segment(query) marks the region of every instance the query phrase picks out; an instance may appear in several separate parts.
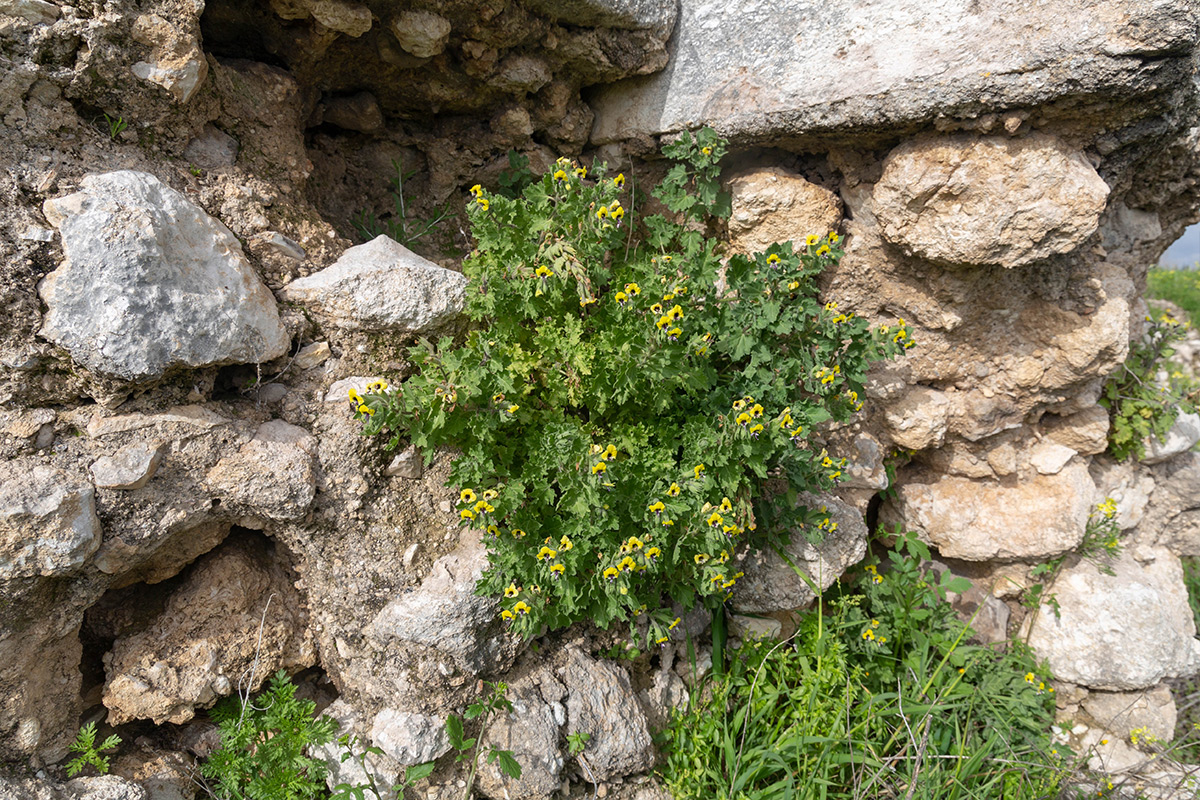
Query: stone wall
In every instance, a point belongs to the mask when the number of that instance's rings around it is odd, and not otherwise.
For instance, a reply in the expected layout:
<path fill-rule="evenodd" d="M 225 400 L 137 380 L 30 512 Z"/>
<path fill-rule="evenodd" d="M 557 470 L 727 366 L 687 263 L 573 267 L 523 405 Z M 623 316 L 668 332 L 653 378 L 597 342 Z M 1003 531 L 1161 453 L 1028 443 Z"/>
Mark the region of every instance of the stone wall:
<path fill-rule="evenodd" d="M 203 711 L 231 691 L 254 689 L 277 668 L 303 672 L 342 724 L 384 751 L 370 765 L 385 778 L 448 750 L 441 722 L 476 696 L 479 678 L 508 680 L 517 713 L 488 734 L 527 765 L 519 783 L 485 772 L 480 789 L 490 797 L 543 798 L 586 776 L 562 746 L 566 733 L 590 732 L 588 771 L 623 796 L 649 797 L 650 727 L 689 692 L 669 649 L 632 669 L 592 657 L 611 634 L 574 630 L 546 637 L 536 654 L 504 632 L 493 603 L 472 593 L 485 551 L 454 525 L 445 453 L 424 469 L 418 455 L 360 437 L 346 404 L 347 389 L 405 376 L 404 346 L 414 336 L 460 328 L 466 187 L 495 184 L 512 148 L 540 169 L 561 155 L 606 160 L 648 181 L 661 172 L 658 146 L 683 129 L 710 124 L 733 143 L 725 174 L 735 209 L 725 234 L 735 250 L 837 229 L 847 240 L 847 256 L 821 280 L 825 298 L 881 324 L 903 319 L 921 346 L 874 373 L 861 423 L 825 433 L 852 462 L 832 507 L 841 536 L 791 554 L 827 584 L 865 555 L 868 519 L 917 530 L 947 567 L 976 582 L 963 606 L 989 608 L 990 638 L 1025 632 L 1059 679 L 1060 712 L 1109 765 L 1130 762 L 1115 733 L 1137 726 L 1112 710 L 1136 706 L 1166 731 L 1175 715 L 1164 681 L 1200 670 L 1178 557 L 1200 554 L 1200 423 L 1187 419 L 1143 464 L 1117 464 L 1103 454 L 1108 421 L 1098 391 L 1143 328 L 1145 271 L 1200 209 L 1200 9 L 1188 2 L 1050 0 L 1035 12 L 1018 2 L 718 3 L 707 0 L 462 0 L 440 4 L 299 0 L 246 3 L 185 0 L 0 0 L 0 286 L 0 759 L 37 766 L 59 761 L 82 721 L 158 724 L 155 744 L 183 762 L 213 746 Z M 1062 612 L 1027 615 L 1019 600 L 1034 565 L 1075 549 L 1096 502 L 1116 498 L 1126 548 L 1111 577 L 1072 561 L 1053 588 Z M 412 252 L 383 237 L 352 248 L 354 214 L 390 211 L 387 180 L 399 170 L 418 216 L 449 202 L 452 216 Z M 733 611 L 778 614 L 812 602 L 809 587 L 768 558 L 753 558 Z M 117 771 L 150 787 L 161 755 L 125 753 Z M 432 782 L 452 793 L 455 767 L 445 765 Z"/>

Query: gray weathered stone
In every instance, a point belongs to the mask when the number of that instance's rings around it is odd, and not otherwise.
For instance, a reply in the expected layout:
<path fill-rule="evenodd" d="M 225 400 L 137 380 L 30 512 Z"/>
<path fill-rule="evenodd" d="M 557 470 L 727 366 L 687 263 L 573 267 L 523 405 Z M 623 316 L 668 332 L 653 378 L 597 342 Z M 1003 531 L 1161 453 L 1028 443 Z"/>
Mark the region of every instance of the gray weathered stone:
<path fill-rule="evenodd" d="M 1200 453 L 1191 452 L 1157 465 L 1150 470 L 1153 479 L 1140 473 L 1134 473 L 1140 480 L 1137 487 L 1143 491 L 1135 498 L 1144 502 L 1144 514 L 1137 523 L 1136 535 L 1139 541 L 1161 545 L 1182 556 L 1200 556 Z M 1142 495 L 1148 485 L 1150 492 L 1147 503 Z"/>
<path fill-rule="evenodd" d="M 368 243 L 348 249 L 336 263 L 326 269 L 291 283 L 280 292 L 283 299 L 308 305 L 329 324 L 343 329 L 413 333 L 430 332 L 444 327 L 460 315 L 464 307 L 466 278 L 459 273 L 444 269 L 418 256 L 388 237 L 382 235 Z"/>
<path fill-rule="evenodd" d="M 516 642 L 506 634 L 499 618 L 499 604 L 494 598 L 475 596 L 475 585 L 487 564 L 486 549 L 477 532 L 468 530 L 463 533 L 458 550 L 436 561 L 419 588 L 397 597 L 381 610 L 368 629 L 369 634 L 384 643 L 393 640 L 411 642 L 433 648 L 451 657 L 459 667 L 473 674 L 484 671 L 497 672 L 511 664 L 516 652 Z"/>
<path fill-rule="evenodd" d="M 521 778 L 513 779 L 503 775 L 496 764 L 482 764 L 479 773 L 479 788 L 486 796 L 500 800 L 544 800 L 559 790 L 564 761 L 560 747 L 559 724 L 555 717 L 553 705 L 544 696 L 539 684 L 558 681 L 544 669 L 510 684 L 508 698 L 513 705 L 512 713 L 498 715 L 491 724 L 481 740 L 481 748 L 496 747 L 511 751 L 522 768 Z"/>
<path fill-rule="evenodd" d="M 1086 560 L 1064 570 L 1045 593 L 1056 598 L 1060 613 L 1043 604 L 1034 618 L 1028 640 L 1040 658 L 1047 660 L 1052 673 L 1057 679 L 1095 689 L 1122 691 L 1149 688 L 1165 678 L 1192 675 L 1200 668 L 1200 646 L 1188 601 L 1179 559 L 1166 549 L 1141 546 L 1123 554 L 1111 564 L 1116 575 L 1108 576 Z"/>
<path fill-rule="evenodd" d="M 331 350 L 327 341 L 321 341 L 312 343 L 301 348 L 294 359 L 293 364 L 297 369 L 304 370 L 311 369 L 324 363 L 331 355 Z"/>
<path fill-rule="evenodd" d="M 912 255 L 945 265 L 1017 267 L 1072 251 L 1095 232 L 1110 190 L 1081 152 L 1048 135 L 1032 135 L 1020 138 L 955 135 L 918 139 L 900 144 L 884 161 L 882 178 L 874 186 L 874 208 L 884 238 Z"/>
<path fill-rule="evenodd" d="M 647 29 L 657 31 L 664 37 L 669 34 L 677 16 L 677 4 L 672 0 L 529 0 L 528 5 L 539 12 L 569 25 L 622 29 Z"/>
<path fill-rule="evenodd" d="M 1165 743 L 1173 739 L 1177 718 L 1176 706 L 1170 688 L 1163 683 L 1147 690 L 1132 692 L 1090 692 L 1081 703 L 1084 710 L 1106 730 L 1121 738 L 1128 738 L 1132 731 L 1140 729 Z M 1143 734 L 1142 739 L 1150 738 Z"/>
<path fill-rule="evenodd" d="M 199 42 L 197 19 L 184 16 L 169 20 L 157 14 L 141 14 L 135 21 L 131 32 L 134 40 L 152 49 L 148 61 L 137 61 L 130 69 L 135 76 L 163 87 L 180 103 L 187 103 L 203 83 L 208 73 L 208 63 Z"/>
<path fill-rule="evenodd" d="M 95 510 L 94 489 L 88 480 L 32 459 L 0 462 L 0 579 L 63 575 L 77 571 L 101 544 L 101 526 Z"/>
<path fill-rule="evenodd" d="M 1190 10 L 1182 5 L 1166 6 L 1154 0 L 1133 0 L 1115 5 L 1079 0 L 1056 0 L 1038 8 L 1040 20 L 1070 20 L 1070 24 L 1027 24 L 1027 3 L 1005 0 L 984 6 L 965 0 L 897 0 L 885 3 L 834 0 L 815 6 L 802 2 L 697 0 L 682 3 L 670 46 L 670 66 L 649 78 L 635 78 L 601 88 L 591 102 L 597 114 L 591 140 L 596 144 L 711 125 L 722 135 L 743 141 L 776 142 L 817 132 L 828 133 L 892 126 L 902 128 L 959 112 L 976 114 L 982 97 L 992 106 L 1043 105 L 1058 97 L 1077 97 L 1083 85 L 1096 94 L 1144 84 L 1140 53 L 1178 51 L 1190 47 L 1194 29 Z"/>
<path fill-rule="evenodd" d="M 434 760 L 450 750 L 450 742 L 444 726 L 444 721 L 424 714 L 384 708 L 374 718 L 370 735 L 374 745 L 378 747 L 391 759 L 402 767 Z"/>
<path fill-rule="evenodd" d="M 314 499 L 316 490 L 315 456 L 317 449 L 316 439 L 304 429 L 279 420 L 272 420 L 259 427 L 253 439 L 235 453 L 220 460 L 207 474 L 204 484 L 213 492 L 244 507 L 248 511 L 278 520 L 288 520 L 303 517 Z"/>
<path fill-rule="evenodd" d="M 392 800 L 397 796 L 391 789 L 397 782 L 402 773 L 402 767 L 386 754 L 366 752 L 363 764 L 356 758 L 341 760 L 346 748 L 335 740 L 326 744 L 311 747 L 311 755 L 324 761 L 329 771 L 325 780 L 330 790 L 343 783 L 353 786 L 366 785 L 373 777 L 376 787 L 380 790 L 381 800 Z M 342 698 L 340 698 L 325 709 L 324 716 L 329 716 L 338 722 L 338 734 L 361 737 L 364 733 L 358 711 Z M 360 740 L 351 750 L 356 756 L 362 753 L 367 743 Z"/>
<path fill-rule="evenodd" d="M 834 497 L 803 494 L 798 501 L 814 509 L 826 507 L 831 519 L 839 525 L 833 533 L 827 533 L 821 542 L 812 545 L 801 532 L 794 533 L 785 551 L 794 564 L 822 589 L 828 588 L 851 566 L 861 560 L 866 552 L 867 528 L 860 513 L 850 505 Z M 808 583 L 774 552 L 764 550 L 748 555 L 739 568 L 746 573 L 735 587 L 732 605 L 738 611 L 744 613 L 762 613 L 803 608 L 816 598 Z"/>
<path fill-rule="evenodd" d="M 1200 415 L 1193 413 L 1180 413 L 1162 441 L 1153 435 L 1146 439 L 1146 454 L 1142 461 L 1147 464 L 1157 464 L 1190 450 L 1200 439 Z"/>
<path fill-rule="evenodd" d="M 54 22 L 61 14 L 58 6 L 45 0 L 0 0 L 0 15 L 16 17 L 37 24 L 45 24 Z"/>
<path fill-rule="evenodd" d="M 66 348 L 74 360 L 97 373 L 138 381 L 156 378 L 171 368 L 261 362 L 285 354 L 289 337 L 280 321 L 274 298 L 253 271 L 233 233 L 184 196 L 144 172 L 120 171 L 85 177 L 80 192 L 45 202 L 46 218 L 60 229 L 66 261 L 39 284 L 39 292 L 48 308 L 40 335 Z"/>
<path fill-rule="evenodd" d="M 90 469 L 96 486 L 100 488 L 127 490 L 141 489 L 153 476 L 159 465 L 164 454 L 165 444 L 160 442 L 136 442 L 120 449 L 112 455 L 102 457 L 92 464 Z"/>
<path fill-rule="evenodd" d="M 210 123 L 205 125 L 200 135 L 189 141 L 184 151 L 184 158 L 196 166 L 206 170 L 215 170 L 235 165 L 239 147 L 238 141 Z"/>
<path fill-rule="evenodd" d="M 652 747 L 646 716 L 638 703 L 626 672 L 615 664 L 596 661 L 578 649 L 568 650 L 566 666 L 562 670 L 562 681 L 568 688 L 568 734 L 585 733 L 590 735 L 586 751 L 588 763 L 597 782 L 603 781 L 647 770 L 653 763 Z"/>
<path fill-rule="evenodd" d="M 385 474 L 390 477 L 400 477 L 412 480 L 420 479 L 423 473 L 423 459 L 419 450 L 414 445 L 410 445 L 394 457 L 385 470 Z"/>

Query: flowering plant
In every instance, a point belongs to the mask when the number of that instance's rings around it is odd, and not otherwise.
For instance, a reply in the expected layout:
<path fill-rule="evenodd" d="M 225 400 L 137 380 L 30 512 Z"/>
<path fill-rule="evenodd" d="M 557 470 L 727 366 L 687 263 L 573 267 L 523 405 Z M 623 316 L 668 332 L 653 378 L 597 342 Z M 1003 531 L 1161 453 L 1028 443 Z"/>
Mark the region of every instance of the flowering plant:
<path fill-rule="evenodd" d="M 469 280 L 467 313 L 475 324 L 463 343 L 422 341 L 411 353 L 419 372 L 395 389 L 379 385 L 355 402 L 366 433 L 389 432 L 393 447 L 408 438 L 428 455 L 444 444 L 461 449 L 449 479 L 460 491 L 457 513 L 462 524 L 482 531 L 490 545 L 490 563 L 478 591 L 502 598 L 502 615 L 526 636 L 587 618 L 606 628 L 612 621 L 645 619 L 651 638 L 664 642 L 679 621 L 669 608 L 722 603 L 739 580 L 734 551 L 781 543 L 793 529 L 817 540 L 829 524 L 826 514 L 796 505 L 797 492 L 833 488 L 845 463 L 823 448 L 814 430 L 829 420 L 848 421 L 859 409 L 868 365 L 912 345 L 904 325 L 874 328 L 834 302 L 820 303 L 814 278 L 843 255 L 838 234 L 812 235 L 800 246 L 782 243 L 754 255 L 726 255 L 717 241 L 701 233 L 713 213 L 727 211 L 728 199 L 719 192 L 718 165 L 726 144 L 708 130 L 681 138 L 664 151 L 677 162 L 654 193 L 674 216 L 652 215 L 635 224 L 625 176 L 563 160 L 514 199 L 473 186 L 469 214 L 477 247 L 463 265 Z"/>

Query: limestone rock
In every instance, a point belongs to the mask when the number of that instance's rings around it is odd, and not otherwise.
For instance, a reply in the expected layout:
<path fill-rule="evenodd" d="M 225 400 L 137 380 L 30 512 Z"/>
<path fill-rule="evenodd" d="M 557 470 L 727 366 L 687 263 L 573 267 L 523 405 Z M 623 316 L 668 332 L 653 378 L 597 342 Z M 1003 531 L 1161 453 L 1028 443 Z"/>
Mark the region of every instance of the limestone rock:
<path fill-rule="evenodd" d="M 1064 570 L 1045 593 L 1057 597 L 1059 616 L 1048 606 L 1042 605 L 1033 621 L 1028 641 L 1039 656 L 1046 659 L 1055 678 L 1094 689 L 1121 691 L 1149 688 L 1165 678 L 1192 675 L 1200 668 L 1200 646 L 1188 601 L 1179 559 L 1164 548 L 1139 547 L 1132 553 L 1127 551 L 1111 564 L 1116 575 L 1107 576 L 1086 560 Z"/>
<path fill-rule="evenodd" d="M 597 782 L 604 781 L 647 770 L 653 763 L 652 745 L 645 714 L 638 703 L 626 672 L 615 664 L 597 661 L 577 649 L 568 650 L 566 666 L 562 670 L 562 683 L 568 687 L 568 734 L 585 733 L 590 735 L 586 751 L 588 763 Z"/>
<path fill-rule="evenodd" d="M 1200 439 L 1200 415 L 1193 413 L 1180 413 L 1172 426 L 1167 432 L 1165 439 L 1161 441 L 1153 435 L 1146 439 L 1146 454 L 1142 461 L 1147 464 L 1157 464 L 1190 450 Z"/>
<path fill-rule="evenodd" d="M 1098 499 L 1112 498 L 1117 504 L 1116 521 L 1121 531 L 1137 528 L 1145 516 L 1151 495 L 1155 489 L 1155 482 L 1148 469 L 1133 462 L 1117 462 L 1108 457 L 1099 457 L 1092 462 L 1090 472 L 1096 484 Z"/>
<path fill-rule="evenodd" d="M 557 683 L 548 671 L 540 670 L 509 685 L 508 698 L 513 705 L 512 713 L 498 715 L 486 731 L 481 743 L 483 750 L 493 746 L 511 751 L 522 768 L 521 778 L 515 780 L 503 775 L 496 764 L 482 764 L 479 773 L 479 787 L 485 796 L 499 800 L 545 800 L 560 789 L 564 758 L 559 748 L 559 726 L 552 704 L 544 697 L 539 684 L 547 681 Z"/>
<path fill-rule="evenodd" d="M 1076 451 L 1066 446 L 1049 441 L 1039 443 L 1032 448 L 1028 454 L 1029 464 L 1034 467 L 1039 474 L 1046 475 L 1056 475 L 1077 455 Z"/>
<path fill-rule="evenodd" d="M 67 349 L 74 360 L 97 373 L 135 381 L 152 380 L 171 368 L 268 361 L 286 353 L 289 341 L 271 294 L 256 276 L 234 234 L 184 196 L 144 172 L 120 171 L 84 177 L 81 192 L 45 202 L 46 217 L 60 230 L 66 261 L 39 284 L 39 292 L 48 308 L 40 335 Z"/>
<path fill-rule="evenodd" d="M 948 427 L 951 405 L 944 392 L 924 386 L 915 386 L 908 389 L 901 399 L 891 403 L 885 408 L 885 419 L 889 435 L 898 447 L 917 451 L 940 446 L 944 440 Z"/>
<path fill-rule="evenodd" d="M 100 775 L 102 776 L 76 778 L 64 784 L 62 796 L 62 800 L 152 800 L 145 788 L 137 783 L 115 775 Z"/>
<path fill-rule="evenodd" d="M 320 341 L 302 347 L 293 361 L 293 365 L 299 370 L 307 370 L 322 365 L 331 355 L 331 350 L 327 341 Z"/>
<path fill-rule="evenodd" d="M 1165 546 L 1180 556 L 1200 556 L 1200 453 L 1191 452 L 1156 466 L 1152 469 L 1153 480 L 1145 513 L 1137 528 L 1137 540 Z"/>
<path fill-rule="evenodd" d="M 444 18 L 428 11 L 407 11 L 399 14 L 391 21 L 391 30 L 401 47 L 406 51 L 420 58 L 430 58 L 444 51 L 451 29 L 451 23 Z"/>
<path fill-rule="evenodd" d="M 188 103 L 208 75 L 208 64 L 198 38 L 198 19 L 184 15 L 179 20 L 169 21 L 156 13 L 139 15 L 133 26 L 132 34 L 134 40 L 153 49 L 149 61 L 137 61 L 130 70 L 139 78 L 162 86 L 180 103 Z"/>
<path fill-rule="evenodd" d="M 303 517 L 314 499 L 316 491 L 315 455 L 316 439 L 305 430 L 278 419 L 259 426 L 253 439 L 234 454 L 222 459 L 208 473 L 204 482 L 211 491 L 240 505 L 253 512 L 277 520 L 288 520 Z"/>
<path fill-rule="evenodd" d="M 609 28 L 624 30 L 650 29 L 660 33 L 664 37 L 669 34 L 677 16 L 677 4 L 671 0 L 529 0 L 528 6 L 552 18 L 570 25 Z"/>
<path fill-rule="evenodd" d="M 141 489 L 152 478 L 160 463 L 166 446 L 160 442 L 138 442 L 123 447 L 111 456 L 104 456 L 92 464 L 90 469 L 96 486 L 100 488 L 127 490 Z"/>
<path fill-rule="evenodd" d="M 797 242 L 796 250 L 801 250 L 806 236 L 812 234 L 823 236 L 836 229 L 841 217 L 841 201 L 833 192 L 809 182 L 800 176 L 780 167 L 764 167 L 741 173 L 731 179 L 728 185 L 732 200 L 732 214 L 728 223 L 731 246 L 737 251 L 747 253 L 765 251 L 772 243 Z"/>
<path fill-rule="evenodd" d="M 1069 551 L 1081 542 L 1094 497 L 1095 487 L 1084 464 L 1075 459 L 1055 475 L 1011 476 L 999 483 L 931 473 L 921 469 L 904 472 L 897 482 L 897 495 L 886 502 L 880 519 L 917 532 L 945 557 L 972 561 L 1053 557 Z"/>
<path fill-rule="evenodd" d="M 295 579 L 269 551 L 274 546 L 261 537 L 228 542 L 199 561 L 167 599 L 164 610 L 142 631 L 118 637 L 105 657 L 106 681 L 103 698 L 111 724 L 118 725 L 138 718 L 179 724 L 192 718 L 197 707 L 208 707 L 235 689 L 245 677 L 248 690 L 255 690 L 280 667 L 293 671 L 315 664 L 316 654 L 303 601 L 293 584 Z"/>
<path fill-rule="evenodd" d="M 423 473 L 423 459 L 418 449 L 414 445 L 410 445 L 396 455 L 385 469 L 385 475 L 392 477 L 400 477 L 411 480 L 420 479 Z"/>
<path fill-rule="evenodd" d="M 344 129 L 366 133 L 380 132 L 384 125 L 383 113 L 375 96 L 369 92 L 359 92 L 352 95 L 332 97 L 326 101 L 323 118 L 325 122 Z"/>
<path fill-rule="evenodd" d="M 874 206 L 885 238 L 908 253 L 944 265 L 1017 267 L 1072 251 L 1096 231 L 1110 190 L 1082 154 L 1051 137 L 1038 134 L 1021 138 L 952 136 L 918 139 L 899 145 L 884 161 L 883 176 L 874 188 Z"/>
<path fill-rule="evenodd" d="M 89 481 L 33 459 L 0 462 L 0 580 L 29 577 L 66 575 L 78 570 L 101 544 L 101 526 L 95 510 L 94 489 Z"/>
<path fill-rule="evenodd" d="M 45 0 L 0 0 L 0 15 L 15 17 L 37 24 L 45 24 L 54 22 L 61 14 L 58 6 Z"/>
<path fill-rule="evenodd" d="M 1109 418 L 1107 409 L 1100 406 L 1094 406 L 1088 409 L 1067 416 L 1047 415 L 1042 418 L 1041 424 L 1048 438 L 1056 443 L 1074 450 L 1083 455 L 1093 455 L 1101 453 L 1107 449 L 1108 441 Z"/>
<path fill-rule="evenodd" d="M 475 585 L 487 564 L 486 549 L 477 532 L 466 530 L 455 552 L 437 560 L 419 588 L 397 597 L 381 610 L 369 627 L 369 633 L 383 644 L 395 640 L 423 645 L 446 654 L 461 668 L 472 674 L 501 671 L 513 662 L 517 643 L 507 635 L 499 618 L 499 604 L 494 598 L 475 596 Z"/>
<path fill-rule="evenodd" d="M 1024 15 L 1029 6 L 1017 0 L 979 6 L 959 0 L 896 0 L 881 4 L 834 0 L 817 8 L 801 1 L 729 3 L 717 0 L 681 3 L 670 47 L 670 68 L 651 76 L 602 87 L 590 101 L 597 114 L 591 142 L 598 144 L 713 125 L 721 135 L 745 142 L 770 143 L 876 128 L 900 130 L 936 119 L 976 114 L 982 97 L 993 107 L 1020 108 L 1078 96 L 1080 85 L 1097 94 L 1139 84 L 1140 65 L 1135 53 L 1187 52 L 1194 32 L 1187 8 L 1139 0 L 1112 6 L 1081 0 L 1056 0 L 1038 9 L 1042 20 L 1071 20 L 1070 25 L 1029 25 Z"/>
<path fill-rule="evenodd" d="M 239 147 L 238 141 L 208 122 L 200 135 L 189 141 L 184 151 L 184 157 L 192 164 L 206 170 L 215 170 L 235 165 Z"/>
<path fill-rule="evenodd" d="M 354 757 L 343 761 L 341 757 L 346 748 L 335 740 L 324 745 L 311 747 L 312 756 L 323 760 L 329 770 L 326 781 L 331 790 L 338 785 L 344 783 L 354 786 L 366 785 L 371 777 L 382 791 L 383 800 L 392 800 L 396 795 L 388 790 L 397 783 L 402 774 L 402 767 L 386 754 L 366 752 L 363 764 Z M 360 716 L 356 709 L 343 698 L 339 698 L 326 708 L 323 715 L 331 717 L 338 722 L 338 735 L 349 735 L 361 737 L 363 733 Z M 356 755 L 361 753 L 366 742 L 361 742 L 352 749 Z"/>
<path fill-rule="evenodd" d="M 1134 692 L 1090 692 L 1082 702 L 1082 708 L 1106 730 L 1121 738 L 1128 738 L 1131 731 L 1141 728 L 1146 730 L 1150 735 L 1166 742 L 1174 738 L 1177 716 L 1174 699 L 1168 686 L 1161 684 L 1147 690 Z"/>
<path fill-rule="evenodd" d="M 280 292 L 283 299 L 308 305 L 329 324 L 342 329 L 412 333 L 425 333 L 444 328 L 462 312 L 465 305 L 466 278 L 460 274 L 440 267 L 418 256 L 388 237 L 382 235 L 366 244 L 349 248 L 335 264 L 306 278 L 294 281 Z"/>
<path fill-rule="evenodd" d="M 849 505 L 831 496 L 817 496 L 804 494 L 799 502 L 812 508 L 826 507 L 832 519 L 839 527 L 817 544 L 809 543 L 802 533 L 794 533 L 785 551 L 795 564 L 823 589 L 828 588 L 852 565 L 861 561 L 866 552 L 867 528 L 860 513 Z M 763 613 L 804 608 L 816 598 L 809 585 L 776 553 L 764 550 L 748 555 L 739 568 L 746 573 L 735 588 L 732 604 L 739 613 Z"/>
<path fill-rule="evenodd" d="M 450 741 L 442 720 L 423 714 L 384 708 L 374 718 L 370 735 L 372 742 L 399 766 L 403 767 L 434 760 L 450 750 Z"/>

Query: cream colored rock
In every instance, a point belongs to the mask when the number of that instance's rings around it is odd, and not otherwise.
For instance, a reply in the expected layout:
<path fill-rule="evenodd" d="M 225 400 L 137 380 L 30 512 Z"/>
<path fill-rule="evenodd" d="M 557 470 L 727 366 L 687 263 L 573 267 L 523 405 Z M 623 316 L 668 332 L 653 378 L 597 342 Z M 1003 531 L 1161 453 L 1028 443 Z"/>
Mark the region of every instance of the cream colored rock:
<path fill-rule="evenodd" d="M 889 433 L 894 443 L 900 448 L 918 451 L 940 446 L 944 440 L 948 428 L 951 403 L 943 392 L 924 386 L 916 386 L 909 389 L 901 399 L 889 403 L 885 410 L 885 419 Z"/>
<path fill-rule="evenodd" d="M 1165 678 L 1189 676 L 1200 670 L 1200 649 L 1178 558 L 1164 548 L 1139 547 L 1137 553 L 1125 552 L 1111 564 L 1114 575 L 1103 574 L 1093 563 L 1083 560 L 1063 571 L 1046 592 L 1056 598 L 1059 612 L 1043 604 L 1028 629 L 1029 643 L 1040 657 L 1046 659 L 1055 678 L 1095 689 L 1122 691 L 1150 688 Z"/>
<path fill-rule="evenodd" d="M 134 40 L 153 48 L 150 61 L 138 61 L 130 69 L 138 78 L 163 86 L 179 103 L 187 103 L 203 83 L 208 73 L 208 64 L 198 39 L 188 22 L 195 24 L 198 20 L 185 20 L 182 29 L 156 14 L 138 16 L 132 31 Z"/>
<path fill-rule="evenodd" d="M 1093 455 L 1101 453 L 1107 448 L 1107 435 L 1109 427 L 1108 411 L 1099 405 L 1067 416 L 1047 415 L 1043 417 L 1040 424 L 1048 438 L 1056 443 L 1074 450 L 1085 455 Z"/>
<path fill-rule="evenodd" d="M 101 522 L 96 514 L 94 489 L 87 479 L 31 459 L 0 463 L 0 580 L 38 576 L 62 576 L 77 572 L 101 544 Z"/>
<path fill-rule="evenodd" d="M 1170 688 L 1163 683 L 1147 690 L 1131 692 L 1091 692 L 1082 702 L 1082 708 L 1106 730 L 1120 738 L 1128 738 L 1133 731 L 1144 728 L 1143 739 L 1156 738 L 1165 743 L 1174 738 L 1177 715 L 1175 702 Z"/>
<path fill-rule="evenodd" d="M 110 456 L 102 457 L 92 464 L 90 468 L 94 482 L 98 488 L 129 490 L 139 489 L 146 485 L 159 467 L 165 448 L 163 442 L 135 442 L 120 449 Z"/>
<path fill-rule="evenodd" d="M 748 253 L 765 251 L 773 243 L 795 242 L 799 251 L 807 234 L 823 235 L 836 230 L 841 219 L 842 203 L 835 193 L 811 183 L 797 174 L 778 166 L 771 166 L 740 173 L 731 179 L 728 185 L 732 201 L 732 214 L 728 223 L 731 246 L 738 252 Z"/>
<path fill-rule="evenodd" d="M 944 265 L 1017 267 L 1073 251 L 1096 231 L 1110 190 L 1081 152 L 1050 136 L 1033 134 L 1019 138 L 958 135 L 922 138 L 900 145 L 886 158 L 882 177 L 874 189 L 875 211 L 886 239 L 910 254 Z"/>
<path fill-rule="evenodd" d="M 1133 462 L 1117 462 L 1110 458 L 1101 456 L 1095 459 L 1090 466 L 1090 472 L 1096 484 L 1098 502 L 1110 498 L 1117 502 L 1117 511 L 1114 518 L 1122 531 L 1133 529 L 1139 525 L 1145 516 L 1151 495 L 1155 489 L 1155 483 L 1150 470 Z"/>
<path fill-rule="evenodd" d="M 919 469 L 902 473 L 896 484 L 897 495 L 884 504 L 881 519 L 917 532 L 945 557 L 974 561 L 1045 558 L 1057 556 L 1074 548 L 1082 539 L 1096 489 L 1085 465 L 1074 460 L 1055 475 L 1037 475 L 992 481 L 942 475 Z"/>
<path fill-rule="evenodd" d="M 1153 481 L 1144 516 L 1138 524 L 1136 533 L 1138 541 L 1161 545 L 1182 556 L 1200 556 L 1200 453 L 1192 452 L 1153 467 L 1150 471 Z"/>
<path fill-rule="evenodd" d="M 405 11 L 394 17 L 389 27 L 402 48 L 411 54 L 420 58 L 429 58 L 437 55 L 444 50 L 451 31 L 451 23 L 443 17 L 428 11 Z"/>
<path fill-rule="evenodd" d="M 316 439 L 303 429 L 275 419 L 260 426 L 252 440 L 244 445 L 238 452 L 221 460 L 206 475 L 205 484 L 213 493 L 244 508 L 248 512 L 279 520 L 297 519 L 304 516 L 316 493 Z"/>
<path fill-rule="evenodd" d="M 293 585 L 295 578 L 270 551 L 276 546 L 261 537 L 228 543 L 202 558 L 171 594 L 163 611 L 142 631 L 118 638 L 104 661 L 107 678 L 103 698 L 112 725 L 140 719 L 179 724 L 192 718 L 196 708 L 208 707 L 238 687 L 240 680 L 252 692 L 279 668 L 295 671 L 316 662 L 315 645 L 308 629 L 306 605 Z"/>

